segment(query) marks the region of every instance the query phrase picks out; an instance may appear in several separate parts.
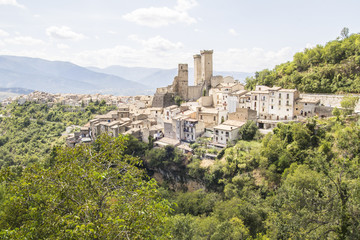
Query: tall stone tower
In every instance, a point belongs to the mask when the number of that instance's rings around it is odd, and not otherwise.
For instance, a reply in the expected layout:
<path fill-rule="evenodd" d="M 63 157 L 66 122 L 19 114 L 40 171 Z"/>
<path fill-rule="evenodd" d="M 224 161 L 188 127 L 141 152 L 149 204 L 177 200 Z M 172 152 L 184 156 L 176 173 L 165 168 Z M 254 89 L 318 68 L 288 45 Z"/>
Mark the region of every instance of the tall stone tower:
<path fill-rule="evenodd" d="M 210 86 L 210 81 L 213 74 L 213 60 L 212 56 L 213 54 L 213 50 L 203 50 L 199 53 L 201 53 L 201 71 L 202 73 L 201 78 L 201 82 L 206 82 L 206 86 Z"/>
<path fill-rule="evenodd" d="M 193 55 L 194 61 L 194 85 L 196 86 L 200 84 L 201 84 L 201 74 L 202 76 L 201 67 L 201 55 L 199 54 L 195 54 L 197 55 Z"/>
<path fill-rule="evenodd" d="M 178 67 L 178 74 L 177 79 L 178 89 L 178 94 L 182 99 L 187 100 L 188 98 L 188 64 L 179 64 Z"/>

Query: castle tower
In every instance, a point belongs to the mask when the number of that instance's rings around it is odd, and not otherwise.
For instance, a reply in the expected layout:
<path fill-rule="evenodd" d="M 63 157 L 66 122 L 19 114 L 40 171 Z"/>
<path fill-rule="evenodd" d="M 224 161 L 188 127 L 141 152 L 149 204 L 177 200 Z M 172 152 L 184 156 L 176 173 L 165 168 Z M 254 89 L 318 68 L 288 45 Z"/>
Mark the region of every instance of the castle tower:
<path fill-rule="evenodd" d="M 195 54 L 197 55 L 193 55 L 194 61 L 194 85 L 196 86 L 200 84 L 201 84 L 201 74 L 202 76 L 201 67 L 201 55 L 199 54 Z"/>
<path fill-rule="evenodd" d="M 207 86 L 210 86 L 210 81 L 213 74 L 213 57 L 212 59 L 213 50 L 203 50 L 199 53 L 201 53 L 201 82 L 206 82 Z"/>
<path fill-rule="evenodd" d="M 178 89 L 178 94 L 183 100 L 187 100 L 188 98 L 188 64 L 179 64 L 178 67 L 178 74 L 177 79 Z"/>

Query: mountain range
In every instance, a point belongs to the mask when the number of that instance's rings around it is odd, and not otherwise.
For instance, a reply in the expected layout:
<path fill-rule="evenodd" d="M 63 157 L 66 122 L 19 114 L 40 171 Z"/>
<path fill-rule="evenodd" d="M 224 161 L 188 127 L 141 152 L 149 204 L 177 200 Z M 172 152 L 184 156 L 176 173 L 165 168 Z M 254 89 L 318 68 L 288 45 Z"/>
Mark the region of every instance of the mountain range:
<path fill-rule="evenodd" d="M 36 58 L 13 56 L 3 56 L 0 56 L 0 88 L 8 88 L 7 92 L 13 92 L 18 93 L 19 89 L 32 89 L 52 93 L 82 93 L 91 94 L 95 93 L 121 95 L 153 94 L 157 87 L 163 87 L 171 84 L 174 78 L 177 74 L 177 69 L 168 69 L 118 66 L 112 66 L 102 69 L 94 67 L 82 67 L 69 62 L 57 61 L 52 61 Z M 252 73 L 234 72 L 214 72 L 214 75 L 232 76 L 236 79 L 243 81 L 245 77 L 253 75 Z M 189 85 L 193 85 L 193 69 L 189 68 Z"/>
<path fill-rule="evenodd" d="M 110 74 L 123 77 L 123 78 L 142 83 L 149 86 L 153 86 L 153 88 L 163 87 L 171 84 L 174 78 L 177 74 L 177 68 L 170 69 L 150 68 L 135 67 L 113 66 L 105 68 L 88 67 L 90 70 L 102 73 Z M 231 76 L 240 81 L 240 82 L 244 82 L 245 78 L 253 75 L 253 73 L 246 72 L 226 71 L 214 71 L 214 75 Z M 189 67 L 189 85 L 193 85 L 194 81 L 194 69 Z"/>

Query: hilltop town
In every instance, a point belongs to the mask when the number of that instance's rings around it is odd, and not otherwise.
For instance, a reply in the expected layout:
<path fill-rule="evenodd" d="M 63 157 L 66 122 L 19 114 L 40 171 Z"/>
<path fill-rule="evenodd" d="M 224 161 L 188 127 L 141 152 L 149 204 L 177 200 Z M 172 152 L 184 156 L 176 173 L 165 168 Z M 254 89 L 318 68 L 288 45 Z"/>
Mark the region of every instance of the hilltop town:
<path fill-rule="evenodd" d="M 1 104 L 5 106 L 15 100 L 20 104 L 30 101 L 44 103 L 49 105 L 60 104 L 71 106 L 85 107 L 91 102 L 102 102 L 107 105 L 117 106 L 117 109 L 106 114 L 97 116 L 67 138 L 67 144 L 72 147 L 79 143 L 94 141 L 101 133 L 107 133 L 115 137 L 120 134 L 131 135 L 145 142 L 154 141 L 155 146 L 173 145 L 186 152 L 192 151 L 188 144 L 195 142 L 198 137 L 211 137 L 211 145 L 218 148 L 223 148 L 240 138 L 239 129 L 249 120 L 253 120 L 260 129 L 272 129 L 278 122 L 301 121 L 312 116 L 326 117 L 331 116 L 333 107 L 339 107 L 342 95 L 316 94 L 304 94 L 295 89 L 285 89 L 278 87 L 256 86 L 255 90 L 251 91 L 246 90 L 244 84 L 230 76 L 213 76 L 213 50 L 204 50 L 194 56 L 194 86 L 189 86 L 188 64 L 178 64 L 178 75 L 174 77 L 172 84 L 166 87 L 158 88 L 153 96 L 118 96 L 97 94 L 93 95 L 85 94 L 52 94 L 41 92 L 34 92 L 28 95 L 23 95 L 14 99 L 6 99 Z"/>

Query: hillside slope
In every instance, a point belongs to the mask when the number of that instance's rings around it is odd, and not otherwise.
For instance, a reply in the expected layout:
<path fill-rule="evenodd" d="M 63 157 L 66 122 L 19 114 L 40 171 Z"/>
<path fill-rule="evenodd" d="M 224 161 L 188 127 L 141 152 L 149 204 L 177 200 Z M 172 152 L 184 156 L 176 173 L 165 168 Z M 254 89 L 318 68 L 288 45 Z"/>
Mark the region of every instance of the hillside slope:
<path fill-rule="evenodd" d="M 294 55 L 293 61 L 281 64 L 277 66 L 272 70 L 266 69 L 256 73 L 255 76 L 246 79 L 246 85 L 248 89 L 253 89 L 256 84 L 271 86 L 275 85 L 287 88 L 296 88 L 302 92 L 321 93 L 360 93 L 360 34 L 354 34 L 349 37 L 328 42 L 325 46 L 317 45 L 316 47 L 299 52 Z"/>

